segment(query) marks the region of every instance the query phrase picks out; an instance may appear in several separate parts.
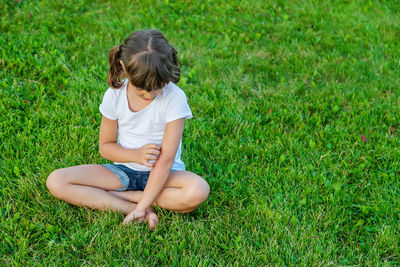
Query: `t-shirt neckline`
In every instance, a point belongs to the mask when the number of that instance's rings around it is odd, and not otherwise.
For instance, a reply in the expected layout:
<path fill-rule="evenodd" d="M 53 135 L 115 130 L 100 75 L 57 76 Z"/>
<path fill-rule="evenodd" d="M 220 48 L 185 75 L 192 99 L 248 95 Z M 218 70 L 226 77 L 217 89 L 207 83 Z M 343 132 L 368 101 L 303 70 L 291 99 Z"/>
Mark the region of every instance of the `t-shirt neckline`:
<path fill-rule="evenodd" d="M 131 114 L 136 115 L 140 113 L 141 113 L 146 110 L 151 106 L 152 106 L 155 101 L 158 101 L 158 96 L 162 94 L 163 93 L 156 95 L 156 96 L 151 103 L 142 109 L 138 111 L 132 111 L 129 106 L 129 103 L 127 93 L 128 79 L 126 79 L 124 86 L 124 94 L 125 104 L 127 109 L 130 113 Z"/>

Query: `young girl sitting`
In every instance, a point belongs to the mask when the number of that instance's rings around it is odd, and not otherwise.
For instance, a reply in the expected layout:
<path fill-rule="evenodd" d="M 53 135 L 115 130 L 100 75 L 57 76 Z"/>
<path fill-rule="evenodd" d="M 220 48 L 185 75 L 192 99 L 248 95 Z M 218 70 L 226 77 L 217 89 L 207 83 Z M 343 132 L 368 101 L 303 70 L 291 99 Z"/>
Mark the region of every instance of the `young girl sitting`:
<path fill-rule="evenodd" d="M 207 199 L 210 188 L 203 178 L 191 172 L 185 171 L 185 165 L 181 159 L 181 142 L 185 119 L 193 118 L 185 94 L 176 84 L 180 78 L 180 69 L 178 65 L 177 52 L 159 31 L 155 30 L 133 32 L 122 45 L 111 48 L 109 55 L 110 70 L 108 76 L 108 83 L 110 87 L 105 93 L 99 109 L 102 114 L 99 141 L 100 154 L 105 158 L 115 162 L 111 164 L 74 166 L 53 171 L 47 179 L 47 185 L 51 193 L 56 197 L 73 204 L 101 210 L 105 209 L 114 210 L 127 214 L 124 220 L 125 225 L 133 220 L 139 222 L 146 221 L 153 230 L 159 222 L 152 205 L 182 213 L 191 212 Z"/>

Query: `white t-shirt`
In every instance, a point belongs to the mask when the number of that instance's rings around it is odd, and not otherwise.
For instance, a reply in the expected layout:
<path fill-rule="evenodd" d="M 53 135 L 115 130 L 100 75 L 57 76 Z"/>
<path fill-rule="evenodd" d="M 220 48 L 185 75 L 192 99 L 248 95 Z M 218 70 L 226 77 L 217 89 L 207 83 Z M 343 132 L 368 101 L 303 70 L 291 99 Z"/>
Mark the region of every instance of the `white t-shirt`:
<path fill-rule="evenodd" d="M 177 86 L 171 82 L 166 85 L 163 89 L 148 106 L 138 112 L 133 112 L 129 109 L 127 97 L 127 88 L 128 80 L 126 79 L 123 86 L 119 89 L 114 89 L 110 87 L 105 93 L 99 109 L 102 114 L 109 119 L 114 120 L 118 120 L 117 143 L 125 148 L 136 149 L 146 144 L 156 144 L 161 146 L 163 136 L 165 131 L 166 123 L 182 118 L 189 119 L 193 117 L 190 109 L 188 105 L 185 93 Z M 180 142 L 172 169 L 177 170 L 185 170 L 185 164 L 180 160 L 182 140 Z M 115 162 L 115 163 L 124 165 L 132 169 L 142 171 L 149 171 L 153 168 L 136 163 L 121 163 Z"/>

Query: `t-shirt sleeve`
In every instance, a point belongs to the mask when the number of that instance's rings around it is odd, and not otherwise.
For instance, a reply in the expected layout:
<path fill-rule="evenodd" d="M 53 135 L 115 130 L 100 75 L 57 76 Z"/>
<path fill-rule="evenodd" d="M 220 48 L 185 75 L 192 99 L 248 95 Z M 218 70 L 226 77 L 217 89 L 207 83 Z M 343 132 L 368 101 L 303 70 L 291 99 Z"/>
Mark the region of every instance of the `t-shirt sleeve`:
<path fill-rule="evenodd" d="M 103 97 L 103 100 L 99 107 L 101 114 L 109 119 L 113 120 L 117 120 L 116 103 L 115 95 L 112 90 L 116 90 L 115 89 L 109 88 L 105 93 Z"/>
<path fill-rule="evenodd" d="M 179 119 L 183 118 L 187 119 L 191 119 L 193 117 L 189 106 L 187 102 L 187 99 L 185 94 L 181 89 L 177 89 L 170 95 L 166 107 L 166 123 Z"/>

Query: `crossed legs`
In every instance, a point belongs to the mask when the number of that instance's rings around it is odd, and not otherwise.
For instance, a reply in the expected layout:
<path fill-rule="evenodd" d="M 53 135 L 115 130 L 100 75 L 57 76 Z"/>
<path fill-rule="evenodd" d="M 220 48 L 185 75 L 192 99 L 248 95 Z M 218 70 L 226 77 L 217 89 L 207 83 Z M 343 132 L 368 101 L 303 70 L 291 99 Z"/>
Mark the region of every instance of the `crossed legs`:
<path fill-rule="evenodd" d="M 122 186 L 118 178 L 109 170 L 103 166 L 99 165 L 80 165 L 56 170 L 51 173 L 47 180 L 47 186 L 52 194 L 58 198 L 78 206 L 84 206 L 95 209 L 104 210 L 106 209 L 118 211 L 126 215 L 135 208 L 137 203 L 140 199 L 142 191 L 128 191 L 120 192 L 114 191 Z M 210 190 L 209 186 L 205 180 L 199 176 L 193 173 L 185 171 L 176 171 L 169 174 L 163 190 L 158 195 L 153 204 L 166 209 L 182 213 L 193 211 L 203 202 L 207 199 Z M 158 221 L 153 208 L 148 207 L 146 219 L 152 229 Z"/>

